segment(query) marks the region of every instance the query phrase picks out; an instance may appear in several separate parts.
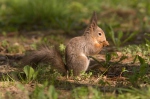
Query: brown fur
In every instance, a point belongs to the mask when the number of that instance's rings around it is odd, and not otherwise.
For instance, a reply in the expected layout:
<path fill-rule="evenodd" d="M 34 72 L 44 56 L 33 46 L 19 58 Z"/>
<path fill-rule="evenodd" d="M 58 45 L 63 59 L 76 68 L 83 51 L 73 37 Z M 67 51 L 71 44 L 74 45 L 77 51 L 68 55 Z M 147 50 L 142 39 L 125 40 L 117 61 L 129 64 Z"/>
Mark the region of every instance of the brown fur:
<path fill-rule="evenodd" d="M 65 74 L 66 72 L 66 68 L 64 63 L 62 59 L 60 54 L 59 54 L 54 47 L 42 47 L 42 48 L 36 51 L 34 51 L 27 55 L 22 59 L 22 62 L 24 66 L 26 65 L 30 65 L 34 67 L 35 67 L 39 64 L 37 63 L 41 63 L 42 61 L 42 63 L 51 64 L 54 70 L 55 69 L 59 71 L 59 72 Z"/>

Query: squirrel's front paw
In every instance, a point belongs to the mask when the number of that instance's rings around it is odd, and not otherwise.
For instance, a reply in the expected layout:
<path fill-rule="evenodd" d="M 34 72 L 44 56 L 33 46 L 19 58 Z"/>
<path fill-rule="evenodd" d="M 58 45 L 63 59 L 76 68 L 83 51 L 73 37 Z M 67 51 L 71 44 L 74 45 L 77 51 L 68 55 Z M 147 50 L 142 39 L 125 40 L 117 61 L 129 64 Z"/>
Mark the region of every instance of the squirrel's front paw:
<path fill-rule="evenodd" d="M 104 41 L 103 44 L 103 46 L 108 46 L 109 44 L 109 42 L 108 41 Z"/>

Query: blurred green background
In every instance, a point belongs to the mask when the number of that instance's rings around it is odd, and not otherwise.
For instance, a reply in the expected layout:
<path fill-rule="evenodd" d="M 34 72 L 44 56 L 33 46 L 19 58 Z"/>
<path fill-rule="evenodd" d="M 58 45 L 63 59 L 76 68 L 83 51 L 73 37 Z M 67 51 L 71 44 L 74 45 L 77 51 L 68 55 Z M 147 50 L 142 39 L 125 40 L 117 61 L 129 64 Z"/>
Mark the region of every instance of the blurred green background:
<path fill-rule="evenodd" d="M 129 31 L 149 31 L 150 19 L 150 1 L 148 0 L 88 0 L 36 0 L 1 0 L 0 3 L 0 31 L 12 31 L 40 29 L 60 29 L 69 32 L 73 30 L 80 29 L 84 28 L 87 24 L 91 16 L 93 11 L 97 11 L 99 21 L 99 25 L 104 27 L 105 29 L 108 25 L 112 27 L 116 30 Z"/>

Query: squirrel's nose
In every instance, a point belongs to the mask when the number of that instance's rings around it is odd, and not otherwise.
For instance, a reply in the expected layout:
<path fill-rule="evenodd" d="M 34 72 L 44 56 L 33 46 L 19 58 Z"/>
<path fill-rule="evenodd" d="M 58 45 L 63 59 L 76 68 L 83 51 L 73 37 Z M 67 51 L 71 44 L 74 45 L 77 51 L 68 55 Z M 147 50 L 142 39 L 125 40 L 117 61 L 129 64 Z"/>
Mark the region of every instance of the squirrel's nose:
<path fill-rule="evenodd" d="M 104 41 L 103 44 L 104 46 L 108 46 L 109 44 L 109 42 L 108 41 Z"/>

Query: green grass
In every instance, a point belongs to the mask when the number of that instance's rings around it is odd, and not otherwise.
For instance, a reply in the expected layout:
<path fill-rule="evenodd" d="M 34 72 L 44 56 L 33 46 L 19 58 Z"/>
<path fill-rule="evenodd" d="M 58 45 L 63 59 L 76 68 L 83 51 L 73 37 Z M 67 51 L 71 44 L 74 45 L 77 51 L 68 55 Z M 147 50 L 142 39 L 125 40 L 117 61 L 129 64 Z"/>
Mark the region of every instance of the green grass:
<path fill-rule="evenodd" d="M 128 89 L 122 88 L 117 89 L 119 93 L 118 95 L 112 94 L 114 93 L 105 94 L 101 92 L 100 92 L 98 88 L 88 87 L 76 87 L 78 88 L 74 88 L 71 92 L 69 96 L 69 99 L 107 99 L 105 98 L 110 99 L 127 99 L 125 98 L 134 99 L 148 99 L 150 97 L 149 93 L 150 91 L 150 87 L 144 88 L 143 88 L 141 92 L 141 89 L 132 88 Z M 31 94 L 23 85 L 18 83 L 19 84 L 15 85 L 22 94 L 25 95 L 24 98 L 35 99 L 35 98 L 38 99 L 60 99 L 60 98 L 64 99 L 67 97 L 61 97 L 58 95 L 62 95 L 65 93 L 62 93 L 56 90 L 56 88 L 52 85 L 45 86 L 43 85 L 39 86 L 35 86 L 35 88 L 32 92 Z M 0 94 L 1 99 L 5 99 L 7 96 L 7 99 L 14 99 L 18 97 L 14 96 L 13 96 L 14 98 L 11 97 L 11 93 L 9 92 L 8 91 L 5 95 L 5 98 L 3 97 L 1 93 Z"/>
<path fill-rule="evenodd" d="M 150 56 L 150 45 L 146 43 L 147 44 L 135 45 L 129 45 L 125 47 L 121 48 L 120 49 L 121 53 L 122 51 L 124 55 L 131 54 L 129 55 L 134 56 L 138 55 L 143 56 L 146 60 L 148 63 L 150 59 L 149 54 Z"/>
<path fill-rule="evenodd" d="M 59 28 L 64 30 L 67 31 L 71 28 L 74 23 L 75 19 L 77 21 L 81 17 L 79 16 L 83 16 L 85 14 L 83 13 L 84 11 L 87 16 L 87 13 L 92 13 L 87 7 L 91 7 L 91 5 L 87 4 L 86 3 L 86 8 L 83 4 L 85 1 L 82 3 L 78 2 L 80 1 L 75 1 L 65 0 L 67 1 L 61 0 L 47 0 L 43 1 L 39 0 L 31 0 L 33 1 L 27 0 L 21 0 L 23 1 L 17 0 L 3 0 L 3 2 L 1 2 L 2 8 L 0 9 L 2 12 L 0 15 L 2 18 L 0 21 L 1 22 L 1 26 L 8 26 L 15 28 L 13 29 L 25 28 L 27 28 L 23 26 L 29 26 L 33 28 L 37 26 L 38 27 L 46 28 L 47 27 Z M 79 14 L 82 13 L 84 14 Z M 3 7 L 4 5 L 4 9 Z"/>
<path fill-rule="evenodd" d="M 5 19 L 4 25 L 11 25 L 17 28 L 19 28 L 20 25 L 24 26 L 29 25 L 43 25 L 43 29 L 46 24 L 51 23 L 53 24 L 49 24 L 54 26 L 57 25 L 56 22 L 57 19 L 64 19 L 66 16 L 66 11 L 62 11 L 62 8 L 66 9 L 66 5 L 68 1 L 58 0 L 47 0 L 43 1 L 39 0 L 31 0 L 33 1 L 27 0 L 21 0 L 23 1 L 17 0 L 5 0 L 4 6 L 5 4 L 6 8 L 4 10 L 5 13 L 2 13 L 3 19 L 4 21 Z M 2 19 L 1 22 L 3 22 Z"/>
<path fill-rule="evenodd" d="M 114 0 L 113 1 L 109 0 L 101 1 L 103 0 L 95 0 L 91 1 L 81 0 L 74 1 L 68 0 L 43 0 L 45 1 L 37 0 L 6 0 L 2 0 L 0 3 L 1 7 L 0 8 L 0 18 L 1 16 L 0 22 L 0 26 L 2 27 L 1 31 L 16 31 L 26 29 L 26 30 L 39 29 L 61 29 L 65 31 L 66 33 L 71 31 L 74 29 L 81 29 L 85 26 L 83 25 L 85 20 L 89 19 L 93 11 L 97 11 L 99 16 L 99 24 L 101 25 L 106 24 L 110 25 L 113 29 L 122 28 L 126 28 L 126 32 L 132 29 L 132 26 L 134 30 L 134 23 L 133 25 L 134 20 L 138 19 L 138 24 L 139 30 L 143 29 L 147 30 L 149 26 L 149 22 L 148 24 L 150 12 L 149 10 L 147 10 L 150 9 L 149 5 L 148 7 L 149 1 L 144 1 L 144 2 L 140 0 L 128 1 L 128 4 L 124 1 Z M 119 12 L 123 12 L 122 14 L 127 17 L 124 17 L 120 16 Z M 131 25 L 126 25 L 126 24 L 130 24 Z M 107 12 L 107 14 L 103 13 Z"/>

